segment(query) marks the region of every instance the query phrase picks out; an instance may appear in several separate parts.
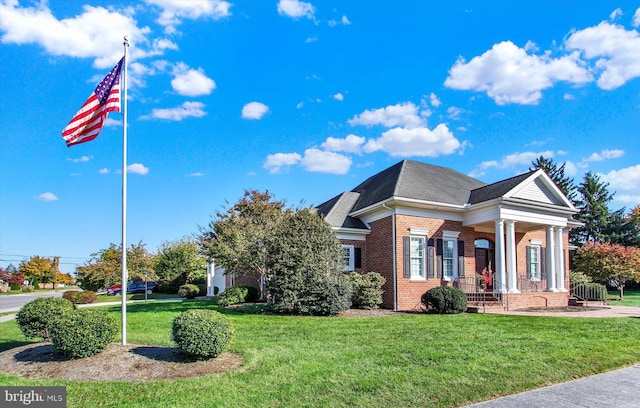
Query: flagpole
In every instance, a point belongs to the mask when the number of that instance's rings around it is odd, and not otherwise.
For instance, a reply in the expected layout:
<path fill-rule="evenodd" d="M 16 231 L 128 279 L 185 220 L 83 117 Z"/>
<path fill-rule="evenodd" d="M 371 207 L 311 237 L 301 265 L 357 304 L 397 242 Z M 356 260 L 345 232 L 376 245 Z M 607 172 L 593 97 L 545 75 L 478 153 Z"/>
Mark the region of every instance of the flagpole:
<path fill-rule="evenodd" d="M 128 39 L 125 35 L 123 44 L 124 48 L 124 62 L 123 85 L 123 151 L 122 180 L 122 242 L 121 246 L 122 254 L 121 288 L 122 340 L 122 345 L 127 345 L 126 322 L 126 305 L 128 274 L 127 267 L 126 225 L 127 191 L 127 116 L 128 112 L 127 105 L 127 83 L 128 75 L 127 68 L 128 64 L 127 55 L 127 49 L 129 45 Z"/>

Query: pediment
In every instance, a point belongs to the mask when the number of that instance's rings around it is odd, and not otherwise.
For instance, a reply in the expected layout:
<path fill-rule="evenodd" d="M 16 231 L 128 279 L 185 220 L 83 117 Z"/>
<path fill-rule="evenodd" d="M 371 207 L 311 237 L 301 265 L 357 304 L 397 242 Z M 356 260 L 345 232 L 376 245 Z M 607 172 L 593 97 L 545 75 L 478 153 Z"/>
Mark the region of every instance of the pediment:
<path fill-rule="evenodd" d="M 557 186 L 553 182 L 548 175 L 541 170 L 534 173 L 528 178 L 520 183 L 503 196 L 505 198 L 514 198 L 529 201 L 566 207 L 575 208 L 572 204 Z"/>

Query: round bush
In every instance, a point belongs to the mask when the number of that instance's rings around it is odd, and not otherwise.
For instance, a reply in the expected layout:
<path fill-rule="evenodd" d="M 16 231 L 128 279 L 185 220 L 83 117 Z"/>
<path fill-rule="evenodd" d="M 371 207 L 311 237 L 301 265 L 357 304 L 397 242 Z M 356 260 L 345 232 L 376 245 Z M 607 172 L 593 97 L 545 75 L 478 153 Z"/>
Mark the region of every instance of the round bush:
<path fill-rule="evenodd" d="M 197 285 L 190 284 L 181 285 L 178 291 L 178 296 L 189 299 L 192 299 L 199 295 L 200 290 Z"/>
<path fill-rule="evenodd" d="M 467 308 L 467 300 L 465 294 L 460 290 L 451 286 L 439 286 L 431 289 L 423 294 L 421 298 L 422 303 L 428 312 L 442 314 L 455 314 L 464 312 Z"/>
<path fill-rule="evenodd" d="M 74 358 L 84 358 L 92 356 L 101 352 L 113 341 L 118 331 L 118 320 L 101 310 L 81 309 L 76 309 L 64 313 L 55 318 L 49 330 L 52 344 L 57 351 L 67 356 Z"/>
<path fill-rule="evenodd" d="M 97 296 L 96 292 L 90 291 L 64 291 L 63 298 L 68 300 L 75 304 L 88 304 L 93 303 L 97 300 Z"/>
<path fill-rule="evenodd" d="M 182 312 L 174 318 L 172 328 L 172 339 L 180 350 L 192 356 L 199 358 L 208 358 L 215 357 L 224 352 L 230 344 L 234 336 L 235 330 L 231 323 L 225 316 L 218 312 L 212 310 L 200 309 L 193 309 Z"/>
<path fill-rule="evenodd" d="M 240 286 L 233 286 L 228 288 L 221 294 L 217 297 L 217 301 L 218 305 L 225 307 L 240 303 L 244 303 L 248 296 L 248 290 L 246 286 L 242 285 Z"/>
<path fill-rule="evenodd" d="M 49 332 L 52 320 L 63 313 L 75 309 L 75 305 L 67 299 L 48 297 L 44 297 L 33 300 L 22 307 L 16 316 L 16 320 L 21 330 L 26 337 L 30 339 L 41 339 L 45 341 L 49 341 L 50 337 Z"/>

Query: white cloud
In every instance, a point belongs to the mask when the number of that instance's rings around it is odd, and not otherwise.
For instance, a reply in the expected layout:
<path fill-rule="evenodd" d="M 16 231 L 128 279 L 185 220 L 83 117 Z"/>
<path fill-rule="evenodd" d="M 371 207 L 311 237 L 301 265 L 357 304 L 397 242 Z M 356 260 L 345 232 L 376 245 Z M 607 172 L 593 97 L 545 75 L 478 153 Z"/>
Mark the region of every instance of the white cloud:
<path fill-rule="evenodd" d="M 563 97 L 564 100 L 572 100 L 576 98 L 571 94 L 567 93 L 565 93 Z"/>
<path fill-rule="evenodd" d="M 609 15 L 610 20 L 615 20 L 621 16 L 623 15 L 622 9 L 618 8 L 617 8 Z"/>
<path fill-rule="evenodd" d="M 634 30 L 626 30 L 618 25 L 603 22 L 596 26 L 575 32 L 564 42 L 569 50 L 578 50 L 586 59 L 594 60 L 594 70 L 600 73 L 597 84 L 601 89 L 610 90 L 623 86 L 629 80 L 640 76 L 640 33 Z"/>
<path fill-rule="evenodd" d="M 338 21 L 333 19 L 328 21 L 328 25 L 331 27 L 334 27 L 338 25 L 350 25 L 351 23 L 349 19 L 348 19 L 346 15 L 343 15 L 341 19 Z"/>
<path fill-rule="evenodd" d="M 231 3 L 219 0 L 202 0 L 198 1 L 194 0 L 187 1 L 183 0 L 145 0 L 146 3 L 158 6 L 163 9 L 157 21 L 161 25 L 165 27 L 165 32 L 172 34 L 176 32 L 176 26 L 180 25 L 183 19 L 196 19 L 209 17 L 215 20 L 230 16 L 230 11 Z"/>
<path fill-rule="evenodd" d="M 506 169 L 525 165 L 528 168 L 534 160 L 542 156 L 546 158 L 551 158 L 555 155 L 553 151 L 545 151 L 541 152 L 519 152 L 504 156 L 500 161 L 495 160 L 485 161 L 480 164 L 477 168 L 472 171 L 473 177 L 476 177 L 484 175 L 486 170 L 490 168 Z"/>
<path fill-rule="evenodd" d="M 564 171 L 566 176 L 573 177 L 577 175 L 578 171 L 578 167 L 571 161 L 567 160 L 564 164 L 565 166 Z"/>
<path fill-rule="evenodd" d="M 206 76 L 202 68 L 194 69 L 189 68 L 185 63 L 177 63 L 174 69 L 175 78 L 171 82 L 173 89 L 179 94 L 185 96 L 196 96 L 209 95 L 216 87 L 216 83 L 211 79 Z"/>
<path fill-rule="evenodd" d="M 635 12 L 633 19 L 633 26 L 636 27 L 640 27 L 640 8 L 638 8 Z"/>
<path fill-rule="evenodd" d="M 313 19 L 315 11 L 315 9 L 312 4 L 307 2 L 296 0 L 280 0 L 277 6 L 277 10 L 280 15 L 282 15 L 297 19 L 301 17 L 304 17 Z"/>
<path fill-rule="evenodd" d="M 308 43 L 310 43 L 318 41 L 318 38 L 316 37 L 309 37 L 303 42 Z"/>
<path fill-rule="evenodd" d="M 454 106 L 450 106 L 447 110 L 448 117 L 453 120 L 458 120 L 460 115 L 463 113 L 463 110 L 460 108 Z"/>
<path fill-rule="evenodd" d="M 58 200 L 58 197 L 54 194 L 50 192 L 45 192 L 35 197 L 39 200 L 44 201 L 54 201 Z"/>
<path fill-rule="evenodd" d="M 259 120 L 269 111 L 269 107 L 263 103 L 254 101 L 246 104 L 242 110 L 242 118 L 247 119 Z"/>
<path fill-rule="evenodd" d="M 637 195 L 638 191 L 640 191 L 640 164 L 635 164 L 637 165 L 618 170 L 613 170 L 606 174 L 597 173 L 602 181 L 609 183 L 609 191 L 628 191 Z"/>
<path fill-rule="evenodd" d="M 335 100 L 342 101 L 344 100 L 344 95 L 341 93 L 337 93 L 333 95 L 333 97 Z"/>
<path fill-rule="evenodd" d="M 142 164 L 140 163 L 134 163 L 132 164 L 127 166 L 127 172 L 135 174 L 144 175 L 148 174 L 149 170 L 149 169 Z"/>
<path fill-rule="evenodd" d="M 140 119 L 162 119 L 176 121 L 180 121 L 189 117 L 201 117 L 206 115 L 206 112 L 204 111 L 205 105 L 199 102 L 184 102 L 181 106 L 173 108 L 159 108 L 153 109 L 151 113 L 140 117 Z"/>
<path fill-rule="evenodd" d="M 277 154 L 268 155 L 266 161 L 262 167 L 266 169 L 271 173 L 279 173 L 283 167 L 288 167 L 292 165 L 297 164 L 303 159 L 298 153 L 275 153 Z"/>
<path fill-rule="evenodd" d="M 377 125 L 381 125 L 390 128 L 396 126 L 400 126 L 410 128 L 418 127 L 423 125 L 423 121 L 418 115 L 418 109 L 416 105 L 411 102 L 407 102 L 402 104 L 392 105 L 382 108 L 371 110 L 367 110 L 347 121 L 351 126 L 360 125 L 370 126 Z"/>
<path fill-rule="evenodd" d="M 187 177 L 202 177 L 203 175 L 203 173 L 199 172 L 193 172 L 195 173 L 190 173 L 184 176 Z"/>
<path fill-rule="evenodd" d="M 109 174 L 110 172 L 111 171 L 107 168 L 103 168 L 99 170 L 99 174 Z"/>
<path fill-rule="evenodd" d="M 546 53 L 540 56 L 529 53 L 535 48 L 530 42 L 523 48 L 518 47 L 510 41 L 505 41 L 497 44 L 480 56 L 474 57 L 468 63 L 461 57 L 450 70 L 444 84 L 449 88 L 461 90 L 472 90 L 484 92 L 499 105 L 511 103 L 530 105 L 537 104 L 542 96 L 541 91 L 551 87 L 555 82 L 564 81 L 574 84 L 583 84 L 592 80 L 591 74 L 580 65 L 578 52 L 559 58 L 553 59 Z"/>
<path fill-rule="evenodd" d="M 75 163 L 82 162 L 87 162 L 91 160 L 91 157 L 89 156 L 81 156 L 83 157 L 72 159 L 67 159 L 67 160 Z"/>
<path fill-rule="evenodd" d="M 583 162 L 596 162 L 622 157 L 626 153 L 622 150 L 616 149 L 611 150 L 605 149 L 599 153 L 595 153 L 591 154 L 588 158 L 584 159 Z"/>
<path fill-rule="evenodd" d="M 122 127 L 123 125 L 123 120 L 122 118 L 116 119 L 111 118 L 113 117 L 107 117 L 107 119 L 105 122 L 104 126 L 109 127 L 113 127 L 118 126 Z"/>
<path fill-rule="evenodd" d="M 159 49 L 145 51 L 141 47 L 148 42 L 147 36 L 150 32 L 149 27 L 138 27 L 133 15 L 135 10 L 130 6 L 119 10 L 84 5 L 82 14 L 60 20 L 55 17 L 44 1 L 33 7 L 19 7 L 18 1 L 0 2 L 0 30 L 4 33 L 0 40 L 6 44 L 37 44 L 44 48 L 48 54 L 59 56 L 68 56 L 78 58 L 94 58 L 94 68 L 111 68 L 122 56 L 122 33 L 126 33 L 131 43 L 136 44 L 134 56 L 163 51 Z"/>
<path fill-rule="evenodd" d="M 464 144 L 457 140 L 445 124 L 440 124 L 433 130 L 423 127 L 407 129 L 403 128 L 394 128 L 384 132 L 380 138 L 368 141 L 364 147 L 365 152 L 373 152 L 382 150 L 395 157 L 400 156 L 417 156 L 436 157 L 451 154 L 457 150 L 463 148 Z"/>
<path fill-rule="evenodd" d="M 300 164 L 306 170 L 312 172 L 316 172 L 336 174 L 347 174 L 353 161 L 349 157 L 333 152 L 324 151 L 314 148 L 306 150 Z"/>
<path fill-rule="evenodd" d="M 435 93 L 431 93 L 429 96 L 431 105 L 436 108 L 440 106 L 441 104 L 441 102 Z"/>
<path fill-rule="evenodd" d="M 325 142 L 320 146 L 327 151 L 339 152 L 360 153 L 361 148 L 365 141 L 365 138 L 353 134 L 349 134 L 346 138 L 341 139 L 332 137 L 328 137 Z"/>

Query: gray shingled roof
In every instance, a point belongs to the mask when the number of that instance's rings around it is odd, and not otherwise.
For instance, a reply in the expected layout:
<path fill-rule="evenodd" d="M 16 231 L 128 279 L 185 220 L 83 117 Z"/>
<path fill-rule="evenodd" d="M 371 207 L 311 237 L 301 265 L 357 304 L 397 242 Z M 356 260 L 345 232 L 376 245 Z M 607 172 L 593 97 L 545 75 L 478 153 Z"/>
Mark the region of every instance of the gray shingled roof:
<path fill-rule="evenodd" d="M 532 171 L 511 178 L 493 183 L 476 189 L 472 190 L 469 200 L 469 204 L 475 204 L 487 201 L 504 196 L 507 193 L 534 173 L 536 171 Z"/>
<path fill-rule="evenodd" d="M 486 185 L 485 183 L 451 169 L 424 163 L 408 160 L 403 160 L 395 165 L 371 177 L 352 190 L 352 192 L 360 193 L 360 197 L 351 211 L 355 211 L 386 200 L 392 197 L 396 197 L 448 204 L 461 205 L 468 203 L 471 190 L 477 189 Z"/>
<path fill-rule="evenodd" d="M 359 219 L 349 216 L 349 214 L 355 203 L 359 199 L 360 194 L 352 192 L 346 192 L 337 196 L 326 202 L 321 204 L 316 207 L 317 212 L 333 227 L 351 228 L 358 229 L 368 229 L 366 225 Z"/>

